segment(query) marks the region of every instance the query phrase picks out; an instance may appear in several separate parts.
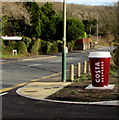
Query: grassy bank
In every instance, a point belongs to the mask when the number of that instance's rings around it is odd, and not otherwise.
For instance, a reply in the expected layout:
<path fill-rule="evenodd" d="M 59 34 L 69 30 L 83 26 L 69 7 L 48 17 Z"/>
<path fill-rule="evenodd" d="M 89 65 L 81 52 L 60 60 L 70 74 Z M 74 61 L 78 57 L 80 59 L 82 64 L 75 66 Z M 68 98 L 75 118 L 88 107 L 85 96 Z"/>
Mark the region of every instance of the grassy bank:
<path fill-rule="evenodd" d="M 3 59 L 8 59 L 17 58 L 24 57 L 26 55 L 20 54 L 16 55 L 8 54 L 0 54 L 0 58 Z"/>

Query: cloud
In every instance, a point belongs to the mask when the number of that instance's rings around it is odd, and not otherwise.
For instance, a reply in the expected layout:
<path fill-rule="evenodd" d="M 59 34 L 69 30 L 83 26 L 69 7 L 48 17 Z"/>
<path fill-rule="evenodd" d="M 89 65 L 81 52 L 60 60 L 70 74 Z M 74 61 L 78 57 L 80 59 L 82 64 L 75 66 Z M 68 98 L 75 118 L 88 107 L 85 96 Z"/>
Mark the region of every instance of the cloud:
<path fill-rule="evenodd" d="M 65 0 L 68 2 L 73 2 L 71 3 L 75 2 L 78 3 L 78 2 L 82 3 L 80 2 L 84 3 L 88 3 L 86 2 L 90 3 L 89 2 L 93 3 L 100 2 L 117 2 L 119 0 Z M 62 0 L 60 0 L 60 1 L 61 1 Z"/>
<path fill-rule="evenodd" d="M 98 3 L 101 2 L 99 3 L 112 2 L 118 2 L 118 0 L 66 0 L 66 2 L 71 3 Z M 61 1 L 62 2 L 64 0 L 58 0 L 56 1 Z M 55 1 L 56 0 L 54 0 L 54 1 Z"/>
<path fill-rule="evenodd" d="M 119 0 L 66 0 L 67 3 L 71 3 L 80 4 L 93 5 L 104 4 L 106 4 L 104 3 L 109 4 L 113 2 L 118 2 Z M 41 2 L 59 2 L 57 1 L 62 2 L 65 0 L 0 0 L 2 2 L 34 2 L 32 1 Z"/>

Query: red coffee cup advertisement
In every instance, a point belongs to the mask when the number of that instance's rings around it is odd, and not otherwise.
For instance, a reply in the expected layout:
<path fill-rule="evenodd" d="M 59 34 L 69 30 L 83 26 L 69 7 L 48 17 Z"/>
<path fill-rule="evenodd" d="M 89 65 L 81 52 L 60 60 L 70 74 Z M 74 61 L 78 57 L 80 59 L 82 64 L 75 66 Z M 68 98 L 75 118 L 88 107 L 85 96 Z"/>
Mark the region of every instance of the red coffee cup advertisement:
<path fill-rule="evenodd" d="M 91 71 L 92 81 L 92 85 L 95 87 L 101 87 L 108 86 L 109 80 L 110 63 L 110 59 L 111 57 L 110 52 L 91 52 L 89 53 L 90 65 Z"/>

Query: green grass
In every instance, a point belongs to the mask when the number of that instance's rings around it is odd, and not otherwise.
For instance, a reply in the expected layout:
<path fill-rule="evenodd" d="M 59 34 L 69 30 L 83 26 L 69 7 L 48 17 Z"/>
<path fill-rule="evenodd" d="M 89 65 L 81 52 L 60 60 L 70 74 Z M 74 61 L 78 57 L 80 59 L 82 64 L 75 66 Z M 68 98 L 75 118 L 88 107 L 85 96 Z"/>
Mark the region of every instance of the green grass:
<path fill-rule="evenodd" d="M 0 58 L 6 59 L 13 58 L 17 58 L 24 57 L 24 55 L 22 54 L 15 55 L 9 54 L 0 54 Z"/>

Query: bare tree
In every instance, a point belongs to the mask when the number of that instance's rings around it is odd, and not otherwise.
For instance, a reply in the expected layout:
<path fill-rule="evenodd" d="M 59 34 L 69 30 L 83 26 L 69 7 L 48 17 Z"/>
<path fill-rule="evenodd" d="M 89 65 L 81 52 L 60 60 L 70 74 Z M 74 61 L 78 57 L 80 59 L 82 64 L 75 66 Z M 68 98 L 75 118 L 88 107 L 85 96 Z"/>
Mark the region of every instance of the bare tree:
<path fill-rule="evenodd" d="M 28 12 L 24 6 L 23 2 L 2 2 L 2 16 L 6 16 L 11 17 L 17 19 L 21 18 L 25 18 L 25 21 L 28 23 L 30 23 L 30 20 L 31 16 L 29 12 L 28 14 Z"/>

